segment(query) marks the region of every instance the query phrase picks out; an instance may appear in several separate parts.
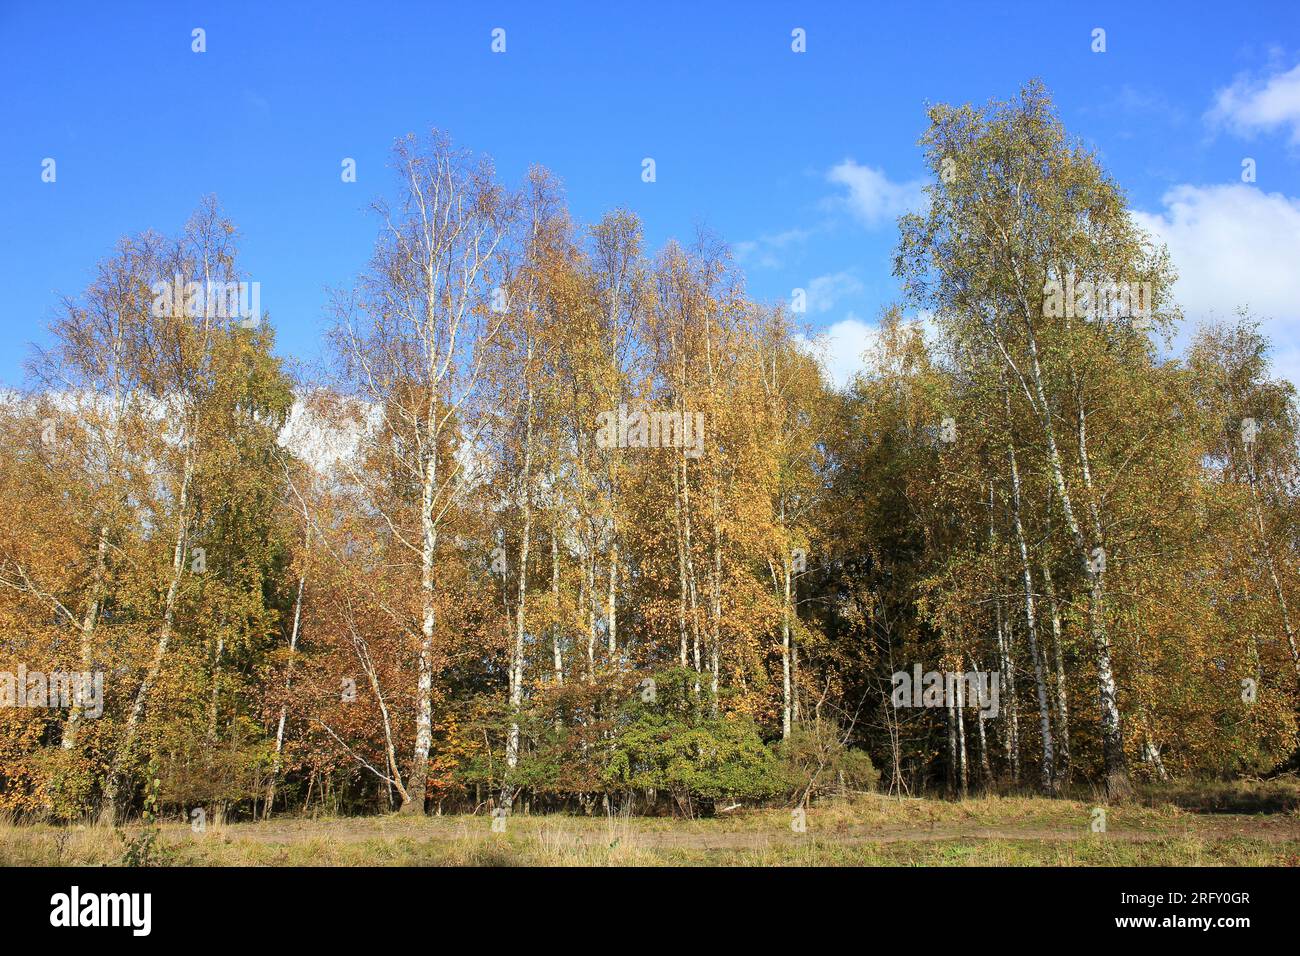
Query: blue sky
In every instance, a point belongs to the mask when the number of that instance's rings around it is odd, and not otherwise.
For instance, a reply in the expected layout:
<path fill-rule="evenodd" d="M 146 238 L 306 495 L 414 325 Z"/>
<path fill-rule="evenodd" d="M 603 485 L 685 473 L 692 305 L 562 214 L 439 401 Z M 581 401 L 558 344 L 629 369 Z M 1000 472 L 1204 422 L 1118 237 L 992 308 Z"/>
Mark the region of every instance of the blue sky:
<path fill-rule="evenodd" d="M 0 0 L 0 225 L 0 271 L 6 291 L 0 311 L 0 385 L 19 385 L 30 342 L 40 341 L 60 294 L 78 292 L 120 236 L 149 228 L 175 232 L 204 193 L 215 192 L 243 232 L 242 268 L 257 282 L 284 355 L 318 356 L 327 288 L 347 285 L 367 260 L 377 227 L 366 206 L 393 186 L 387 155 L 396 137 L 438 125 L 463 146 L 492 155 L 504 180 L 517 183 L 534 161 L 563 178 L 574 218 L 590 222 L 617 205 L 639 213 L 652 248 L 705 224 L 733 245 L 754 296 L 771 300 L 807 287 L 810 323 L 829 331 L 830 363 L 840 374 L 854 363 L 881 308 L 899 294 L 889 268 L 897 213 L 915 202 L 924 174 L 918 147 L 926 101 L 977 102 L 1013 95 L 1030 76 L 1044 79 L 1069 129 L 1095 146 L 1145 224 L 1167 241 L 1184 278 L 1177 291 L 1190 319 L 1248 301 L 1273 337 L 1280 369 L 1295 377 L 1300 367 L 1300 21 L 1294 2 L 1189 4 L 745 3 L 273 3 L 37 4 Z M 341 182 L 342 158 L 356 159 L 358 182 Z M 191 52 L 191 30 L 206 30 L 206 53 Z M 506 53 L 491 52 L 491 30 L 506 30 Z M 644 157 L 655 158 L 657 182 L 641 182 Z M 807 52 L 790 50 L 795 27 L 806 30 Z M 55 183 L 40 179 L 47 156 L 58 163 Z M 1093 53 L 1093 28 L 1105 29 L 1106 52 Z M 1246 157 L 1255 159 L 1256 182 L 1240 179 Z"/>

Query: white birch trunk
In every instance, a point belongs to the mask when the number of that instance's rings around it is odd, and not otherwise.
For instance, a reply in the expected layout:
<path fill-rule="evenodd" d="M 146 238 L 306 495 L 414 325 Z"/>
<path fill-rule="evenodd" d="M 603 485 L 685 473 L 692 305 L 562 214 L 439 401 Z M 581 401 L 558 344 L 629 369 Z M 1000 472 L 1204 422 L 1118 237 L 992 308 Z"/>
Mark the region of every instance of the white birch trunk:
<path fill-rule="evenodd" d="M 177 530 L 173 552 L 172 571 L 164 607 L 163 619 L 150 666 L 137 692 L 127 721 L 123 740 L 115 754 L 106 778 L 101 818 L 110 825 L 115 824 L 120 814 L 120 792 L 123 773 L 132 756 L 140 724 L 150 694 L 161 671 L 171 639 L 189 533 L 190 487 L 194 470 L 191 445 L 187 445 L 182 468 L 182 479 L 177 501 Z M 192 442 L 192 434 L 185 440 Z"/>
<path fill-rule="evenodd" d="M 1008 453 L 1012 483 L 1012 517 L 1020 558 L 1025 600 L 1026 628 L 1034 671 L 1036 695 L 1038 703 L 1043 752 L 1040 771 L 1040 790 L 1049 794 L 1054 791 L 1055 782 L 1053 738 L 1043 662 L 1040 653 L 1034 590 L 1029 555 L 1022 522 L 1019 470 L 1013 440 L 1008 435 Z M 1004 395 L 1006 402 L 1008 429 L 1011 425 L 1009 396 Z"/>

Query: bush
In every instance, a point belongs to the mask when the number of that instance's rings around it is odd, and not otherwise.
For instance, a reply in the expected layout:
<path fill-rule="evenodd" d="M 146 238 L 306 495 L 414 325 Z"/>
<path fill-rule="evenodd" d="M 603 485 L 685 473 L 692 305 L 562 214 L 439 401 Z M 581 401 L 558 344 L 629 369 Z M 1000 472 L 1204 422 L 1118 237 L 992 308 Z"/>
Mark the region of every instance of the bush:
<path fill-rule="evenodd" d="M 603 778 L 608 789 L 669 792 L 682 810 L 691 813 L 695 800 L 760 800 L 777 795 L 784 789 L 780 765 L 750 720 L 735 716 L 713 716 L 713 701 L 704 689 L 694 692 L 695 673 L 680 668 L 655 675 L 653 696 L 649 701 L 638 695 L 624 707 Z"/>
<path fill-rule="evenodd" d="M 869 791 L 875 788 L 880 776 L 866 752 L 845 745 L 839 725 L 818 719 L 811 723 L 797 725 L 780 747 L 781 760 L 792 798 L 799 803 L 832 793 L 852 791 Z"/>
<path fill-rule="evenodd" d="M 756 723 L 746 717 L 724 713 L 705 686 L 695 689 L 699 675 L 687 668 L 672 668 L 639 683 L 632 673 L 614 687 L 567 689 L 565 703 L 574 711 L 600 715 L 587 722 L 556 724 L 554 699 L 519 714 L 521 748 L 517 765 L 508 775 L 511 790 L 528 792 L 548 806 L 576 799 L 586 807 L 596 795 L 645 798 L 651 811 L 661 795 L 670 796 L 679 813 L 711 813 L 717 801 L 755 803 L 777 800 L 800 802 L 837 791 L 874 790 L 880 775 L 865 752 L 843 746 L 838 726 L 823 721 L 797 726 L 790 739 L 773 747 L 765 744 Z M 461 784 L 492 795 L 502 786 L 505 769 L 502 753 L 511 715 L 499 708 L 483 711 L 475 730 L 491 743 L 462 761 L 455 774 Z M 625 702 L 615 709 L 610 706 L 611 699 Z"/>

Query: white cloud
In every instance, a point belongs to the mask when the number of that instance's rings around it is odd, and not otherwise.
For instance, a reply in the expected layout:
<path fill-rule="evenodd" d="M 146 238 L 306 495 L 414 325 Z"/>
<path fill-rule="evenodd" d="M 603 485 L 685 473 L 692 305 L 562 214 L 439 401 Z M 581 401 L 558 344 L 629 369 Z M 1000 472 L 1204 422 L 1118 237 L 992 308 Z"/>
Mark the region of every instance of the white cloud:
<path fill-rule="evenodd" d="M 919 325 L 923 337 L 930 347 L 934 347 L 939 342 L 939 327 L 931 310 L 921 309 L 914 318 L 909 320 L 911 324 Z"/>
<path fill-rule="evenodd" d="M 1276 372 L 1297 383 L 1300 378 L 1300 201 L 1243 184 L 1204 186 L 1179 185 L 1162 196 L 1163 212 L 1156 213 L 1134 212 L 1135 221 L 1167 246 L 1179 275 L 1174 294 L 1191 326 L 1211 316 L 1226 320 L 1239 308 L 1247 306 L 1273 344 Z"/>
<path fill-rule="evenodd" d="M 923 180 L 898 183 L 891 181 L 883 171 L 847 159 L 828 170 L 827 181 L 847 188 L 849 194 L 839 199 L 855 216 L 869 227 L 891 222 L 903 213 L 923 208 L 926 201 Z"/>
<path fill-rule="evenodd" d="M 804 243 L 816 231 L 812 229 L 791 228 L 780 232 L 764 234 L 756 239 L 738 242 L 732 247 L 738 262 L 751 267 L 774 269 L 784 265 L 784 253 L 791 247 Z"/>
<path fill-rule="evenodd" d="M 815 314 L 829 311 L 844 297 L 860 293 L 863 288 L 862 282 L 850 272 L 842 271 L 837 273 L 819 276 L 810 281 L 807 288 L 807 304 L 809 311 Z"/>
<path fill-rule="evenodd" d="M 850 311 L 846 318 L 829 326 L 810 338 L 797 334 L 794 337 L 799 346 L 808 354 L 818 360 L 831 383 L 839 389 L 847 388 L 857 373 L 866 369 L 870 361 L 869 354 L 876 351 L 879 340 L 879 325 L 865 323 Z M 931 313 L 923 310 L 914 317 L 904 320 L 913 325 L 919 325 L 923 335 L 932 346 L 937 341 L 937 327 Z"/>
<path fill-rule="evenodd" d="M 342 464 L 351 463 L 356 457 L 365 429 L 362 422 L 342 416 L 337 422 L 322 414 L 315 404 L 300 397 L 295 400 L 278 437 L 278 444 L 323 474 L 331 473 Z M 369 420 L 368 424 L 372 427 L 378 422 L 377 410 L 372 407 L 361 411 L 359 416 Z"/>
<path fill-rule="evenodd" d="M 1291 143 L 1300 145 L 1300 64 L 1289 71 L 1275 74 L 1262 81 L 1253 81 L 1247 77 L 1240 77 L 1230 86 L 1216 92 L 1213 106 L 1205 117 L 1214 126 L 1225 126 L 1239 134 L 1249 136 L 1261 131 L 1269 132 L 1281 127 L 1290 127 Z"/>
<path fill-rule="evenodd" d="M 1202 187 L 1181 184 L 1162 196 L 1164 211 L 1157 213 L 1134 212 L 1138 223 L 1167 245 L 1180 276 L 1174 293 L 1190 319 L 1213 311 L 1227 316 L 1240 306 L 1249 306 L 1253 314 L 1300 324 L 1300 202 L 1278 193 L 1266 193 L 1245 183 Z"/>
<path fill-rule="evenodd" d="M 805 351 L 819 361 L 831 382 L 838 388 L 844 388 L 851 382 L 854 375 L 864 367 L 864 357 L 868 350 L 873 347 L 877 333 L 877 327 L 863 322 L 850 312 L 846 318 L 833 324 L 810 339 L 796 334 L 795 339 Z"/>
<path fill-rule="evenodd" d="M 851 159 L 846 159 L 827 170 L 826 181 L 844 188 L 846 192 L 823 198 L 818 205 L 824 213 L 845 210 L 869 228 L 891 223 L 901 214 L 924 208 L 927 201 L 924 191 L 925 181 L 894 182 L 881 170 L 860 164 Z M 756 238 L 735 243 L 732 248 L 736 261 L 750 269 L 779 269 L 786 266 L 789 254 L 796 251 L 813 237 L 833 226 L 833 217 L 806 228 L 798 227 L 762 234 Z"/>

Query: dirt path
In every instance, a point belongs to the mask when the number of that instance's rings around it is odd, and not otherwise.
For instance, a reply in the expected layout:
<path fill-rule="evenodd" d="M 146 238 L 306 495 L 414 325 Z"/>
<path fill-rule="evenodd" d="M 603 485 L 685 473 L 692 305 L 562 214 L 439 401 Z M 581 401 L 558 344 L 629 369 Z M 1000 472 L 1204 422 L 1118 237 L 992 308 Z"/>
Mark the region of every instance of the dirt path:
<path fill-rule="evenodd" d="M 819 830 L 811 819 L 807 834 L 796 834 L 781 827 L 725 830 L 685 823 L 671 829 L 616 822 L 610 826 L 567 826 L 533 818 L 511 821 L 509 833 L 514 837 L 571 846 L 600 846 L 628 840 L 644 848 L 719 849 L 749 849 L 819 840 L 852 845 L 909 842 L 946 842 L 1015 841 L 1067 842 L 1084 839 L 1129 843 L 1184 839 L 1215 841 L 1250 839 L 1273 843 L 1300 840 L 1300 819 L 1271 816 L 1257 817 L 1197 819 L 1186 824 L 1146 829 L 1111 829 L 1103 834 L 1093 834 L 1085 827 L 989 827 L 959 824 L 908 827 L 892 826 L 854 826 Z M 391 820 L 275 821 L 264 824 L 235 824 L 213 828 L 209 836 L 233 841 L 275 845 L 295 845 L 317 840 L 351 843 L 370 841 L 438 842 L 494 838 L 487 817 L 437 824 Z M 193 838 L 187 827 L 166 827 L 168 838 Z"/>

